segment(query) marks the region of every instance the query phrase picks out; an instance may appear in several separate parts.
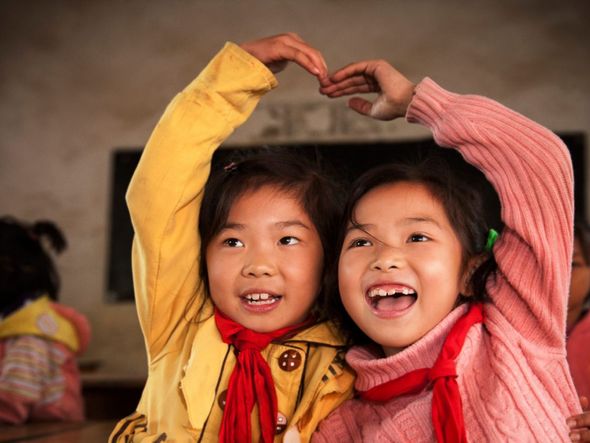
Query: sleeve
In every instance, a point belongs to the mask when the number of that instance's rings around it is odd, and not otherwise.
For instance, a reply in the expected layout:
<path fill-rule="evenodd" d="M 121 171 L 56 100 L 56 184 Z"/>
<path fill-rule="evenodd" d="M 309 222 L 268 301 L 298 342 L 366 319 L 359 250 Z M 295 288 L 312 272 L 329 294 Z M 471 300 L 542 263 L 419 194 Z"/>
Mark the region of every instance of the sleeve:
<path fill-rule="evenodd" d="M 170 103 L 150 137 L 128 189 L 127 201 L 135 234 L 132 251 L 133 277 L 139 319 L 145 339 L 150 362 L 161 352 L 166 344 L 175 343 L 172 337 L 183 319 L 186 309 L 196 297 L 204 297 L 198 276 L 199 244 L 197 225 L 202 191 L 209 173 L 211 158 L 216 148 L 251 114 L 262 95 L 277 85 L 276 79 L 264 65 L 234 44 L 227 43 L 195 80 Z"/>
<path fill-rule="evenodd" d="M 457 149 L 467 161 L 482 171 L 498 193 L 502 208 L 503 232 L 494 248 L 494 255 L 498 264 L 497 278 L 488 281 L 487 290 L 495 307 L 523 337 L 537 344 L 563 348 L 565 338 L 565 316 L 570 276 L 569 272 L 572 252 L 573 176 L 571 161 L 567 149 L 558 137 L 547 129 L 490 99 L 478 96 L 454 94 L 444 90 L 430 79 L 425 79 L 419 84 L 406 116 L 409 122 L 418 122 L 430 128 L 438 145 Z"/>

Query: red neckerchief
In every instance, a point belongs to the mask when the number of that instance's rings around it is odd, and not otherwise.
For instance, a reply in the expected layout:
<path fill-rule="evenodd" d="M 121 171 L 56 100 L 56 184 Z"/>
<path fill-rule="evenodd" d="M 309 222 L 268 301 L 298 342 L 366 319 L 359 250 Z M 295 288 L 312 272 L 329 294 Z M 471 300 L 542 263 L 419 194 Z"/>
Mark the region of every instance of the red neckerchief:
<path fill-rule="evenodd" d="M 432 368 L 423 368 L 412 371 L 398 378 L 374 387 L 366 391 L 360 392 L 360 396 L 366 400 L 385 402 L 398 396 L 416 394 L 432 383 L 433 388 L 432 405 L 432 418 L 435 434 L 438 442 L 454 442 L 460 443 L 467 442 L 465 431 L 460 393 L 458 388 L 455 361 L 462 349 L 467 334 L 472 325 L 483 322 L 483 305 L 479 303 L 473 303 L 467 312 L 453 326 L 445 340 L 439 355 Z"/>
<path fill-rule="evenodd" d="M 230 377 L 225 406 L 219 436 L 219 441 L 225 443 L 250 442 L 252 434 L 251 427 L 251 415 L 254 405 L 258 402 L 261 441 L 265 443 L 271 443 L 274 439 L 277 417 L 277 401 L 275 387 L 270 368 L 260 353 L 271 341 L 290 335 L 313 324 L 313 319 L 307 320 L 299 324 L 281 329 L 268 333 L 259 333 L 248 329 L 226 316 L 219 310 L 215 308 L 215 321 L 224 343 L 231 344 L 236 348 L 237 360 Z"/>

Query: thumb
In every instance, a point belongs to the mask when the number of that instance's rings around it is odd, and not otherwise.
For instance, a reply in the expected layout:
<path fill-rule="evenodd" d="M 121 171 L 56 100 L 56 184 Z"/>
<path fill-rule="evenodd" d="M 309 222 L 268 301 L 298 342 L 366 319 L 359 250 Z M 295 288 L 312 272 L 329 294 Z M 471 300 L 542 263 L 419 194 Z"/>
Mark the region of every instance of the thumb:
<path fill-rule="evenodd" d="M 352 109 L 358 113 L 363 115 L 370 116 L 373 107 L 372 103 L 364 99 L 357 97 L 353 97 L 348 102 L 348 107 Z"/>

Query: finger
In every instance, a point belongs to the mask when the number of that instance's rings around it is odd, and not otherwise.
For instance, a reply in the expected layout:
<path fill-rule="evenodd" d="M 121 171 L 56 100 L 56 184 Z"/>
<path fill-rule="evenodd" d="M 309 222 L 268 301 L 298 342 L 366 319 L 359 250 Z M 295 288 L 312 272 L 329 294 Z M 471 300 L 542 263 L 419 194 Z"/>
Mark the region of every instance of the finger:
<path fill-rule="evenodd" d="M 590 442 L 590 430 L 585 429 L 587 430 L 582 430 L 570 432 L 569 436 L 572 442 Z"/>
<path fill-rule="evenodd" d="M 363 84 L 362 85 L 347 87 L 349 88 L 340 89 L 327 94 L 323 94 L 331 98 L 336 98 L 349 95 L 358 94 L 363 94 L 368 93 L 375 92 L 371 85 Z"/>
<path fill-rule="evenodd" d="M 353 110 L 360 114 L 368 116 L 371 114 L 372 103 L 366 100 L 359 97 L 353 97 L 348 102 L 348 106 Z"/>
<path fill-rule="evenodd" d="M 346 78 L 360 75 L 373 77 L 375 66 L 376 61 L 363 61 L 359 62 L 352 63 L 338 70 L 330 75 L 331 80 L 335 83 L 339 82 Z"/>
<path fill-rule="evenodd" d="M 574 429 L 586 427 L 590 427 L 590 412 L 585 412 L 585 413 L 573 416 L 568 418 L 567 421 L 568 426 L 572 429 Z"/>
<path fill-rule="evenodd" d="M 362 76 L 357 76 L 353 77 L 350 77 L 336 83 L 332 82 L 326 87 L 324 93 L 328 93 L 348 88 L 352 86 L 358 86 L 363 84 L 367 84 L 367 79 Z"/>
<path fill-rule="evenodd" d="M 313 63 L 320 72 L 321 77 L 327 76 L 327 65 L 320 51 L 319 51 L 305 42 L 298 34 L 289 32 L 280 36 L 278 40 L 287 46 L 290 46 L 297 49 L 306 55 Z M 296 62 L 298 60 L 292 60 Z"/>
<path fill-rule="evenodd" d="M 378 84 L 371 79 L 360 77 L 354 77 L 336 84 L 332 84 L 326 87 L 322 88 L 321 93 L 330 96 L 334 94 L 342 95 L 342 91 L 346 94 L 357 93 L 381 92 L 381 89 Z"/>
<path fill-rule="evenodd" d="M 324 76 L 319 78 L 320 84 L 320 91 L 322 94 L 322 89 L 328 88 L 331 86 L 333 86 L 333 84 L 328 75 Z"/>
<path fill-rule="evenodd" d="M 319 77 L 328 77 L 328 72 L 327 65 L 323 56 L 322 53 L 305 42 L 298 36 L 295 34 L 290 36 L 291 40 L 289 43 L 289 45 L 295 48 L 305 55 L 313 64 L 317 68 L 319 72 Z M 296 62 L 298 60 L 293 60 Z"/>
<path fill-rule="evenodd" d="M 282 59 L 291 61 L 297 64 L 306 70 L 314 76 L 321 77 L 326 75 L 326 71 L 324 67 L 313 59 L 310 56 L 307 52 L 301 50 L 296 47 L 292 46 L 283 46 L 280 51 L 280 56 Z"/>

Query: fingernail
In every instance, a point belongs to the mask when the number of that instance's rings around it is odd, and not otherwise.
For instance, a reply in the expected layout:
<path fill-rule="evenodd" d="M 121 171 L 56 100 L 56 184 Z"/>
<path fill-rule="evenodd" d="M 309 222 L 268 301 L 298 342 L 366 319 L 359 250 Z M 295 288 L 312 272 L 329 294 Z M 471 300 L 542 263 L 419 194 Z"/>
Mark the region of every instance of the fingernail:
<path fill-rule="evenodd" d="M 570 434 L 570 439 L 573 441 L 578 441 L 582 438 L 581 437 L 579 433 L 574 433 Z"/>
<path fill-rule="evenodd" d="M 571 428 L 576 426 L 576 420 L 567 420 L 567 425 Z"/>

